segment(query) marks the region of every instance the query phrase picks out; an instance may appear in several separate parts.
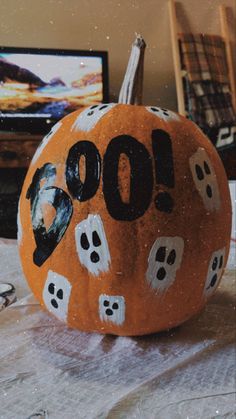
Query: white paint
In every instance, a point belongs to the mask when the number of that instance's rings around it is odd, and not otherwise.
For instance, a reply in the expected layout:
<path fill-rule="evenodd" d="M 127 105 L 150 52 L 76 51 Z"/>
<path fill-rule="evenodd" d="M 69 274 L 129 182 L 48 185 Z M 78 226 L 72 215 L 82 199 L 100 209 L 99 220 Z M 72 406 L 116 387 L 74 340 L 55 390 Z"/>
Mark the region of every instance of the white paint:
<path fill-rule="evenodd" d="M 110 322 L 115 323 L 113 324 L 122 325 L 125 320 L 125 300 L 123 296 L 110 296 L 105 294 L 101 294 L 99 298 L 99 314 L 101 321 Z"/>
<path fill-rule="evenodd" d="M 78 224 L 75 229 L 75 234 L 76 248 L 81 264 L 87 268 L 90 273 L 96 276 L 99 275 L 99 272 L 106 272 L 109 270 L 109 266 L 111 259 L 108 245 L 105 232 L 101 218 L 98 214 L 93 215 L 89 214 L 87 218 Z M 94 245 L 93 238 L 93 234 L 97 234 L 100 240 L 100 245 Z M 83 248 L 81 241 L 85 236 L 88 243 L 87 249 Z M 96 261 L 93 261 L 95 257 Z"/>
<path fill-rule="evenodd" d="M 18 203 L 17 221 L 17 241 L 18 245 L 21 245 L 23 236 L 23 232 L 21 220 L 20 211 L 20 199 Z"/>
<path fill-rule="evenodd" d="M 148 106 L 150 107 L 146 107 L 147 111 L 153 114 L 166 122 L 176 121 L 180 121 L 180 119 L 179 115 L 173 112 L 163 108 L 153 107 L 155 106 Z"/>
<path fill-rule="evenodd" d="M 109 104 L 105 104 L 95 105 L 91 106 L 80 113 L 78 117 L 72 127 L 72 130 L 78 131 L 78 130 L 87 132 L 94 128 L 95 126 L 103 116 L 109 112 L 116 105 L 115 103 L 111 103 Z"/>
<path fill-rule="evenodd" d="M 61 127 L 62 123 L 63 122 L 59 121 L 53 126 L 49 133 L 45 136 L 40 144 L 37 149 L 31 161 L 31 163 L 35 163 L 41 154 L 43 150 L 60 127 Z"/>
<path fill-rule="evenodd" d="M 161 293 L 168 289 L 173 283 L 176 277 L 176 271 L 180 268 L 184 249 L 184 240 L 180 237 L 159 237 L 154 243 L 151 249 L 148 259 L 148 268 L 146 274 L 147 280 L 151 287 Z"/>
<path fill-rule="evenodd" d="M 41 224 L 43 219 L 44 219 L 43 212 L 43 206 L 46 204 L 50 204 L 52 205 L 55 199 L 56 189 L 46 189 L 46 187 L 50 184 L 46 185 L 40 190 L 38 194 L 38 199 L 34 202 L 37 204 L 35 208 L 34 216 L 32 221 L 34 229 L 37 229 L 40 224 Z"/>
<path fill-rule="evenodd" d="M 216 175 L 212 165 L 208 156 L 204 149 L 199 147 L 197 151 L 190 157 L 189 162 L 192 175 L 195 185 L 203 201 L 205 208 L 209 211 L 219 210 L 220 206 L 220 199 L 219 192 Z M 200 168 L 203 175 L 203 179 L 199 179 L 197 174 L 196 167 Z M 211 172 L 207 174 L 205 167 L 206 163 Z M 210 188 L 212 197 L 207 194 L 207 188 Z"/>
<path fill-rule="evenodd" d="M 217 287 L 221 278 L 223 271 L 223 270 L 225 263 L 225 247 L 214 252 L 213 253 L 209 262 L 207 275 L 203 293 L 205 298 L 207 298 L 213 294 Z"/>
<path fill-rule="evenodd" d="M 217 136 L 216 147 L 217 148 L 221 148 L 229 145 L 234 143 L 236 134 L 236 127 L 234 126 L 232 127 L 226 127 L 220 128 Z"/>
<path fill-rule="evenodd" d="M 71 291 L 72 286 L 71 285 L 67 278 L 57 273 L 50 270 L 48 273 L 47 280 L 46 280 L 43 292 L 43 297 L 44 303 L 48 310 L 56 316 L 60 320 L 67 322 L 68 307 Z"/>
<path fill-rule="evenodd" d="M 4 309 L 7 305 L 7 302 L 5 298 L 0 296 L 0 311 Z"/>
<path fill-rule="evenodd" d="M 236 239 L 236 181 L 230 181 L 229 184 L 230 194 L 231 198 L 232 212 L 232 224 L 231 237 L 235 239 Z"/>
<path fill-rule="evenodd" d="M 13 286 L 11 284 L 7 283 L 0 283 L 0 295 L 14 291 L 13 290 Z"/>
<path fill-rule="evenodd" d="M 12 284 L 6 283 L 0 283 L 0 311 L 5 308 L 11 304 L 16 301 L 16 293 L 15 288 Z"/>

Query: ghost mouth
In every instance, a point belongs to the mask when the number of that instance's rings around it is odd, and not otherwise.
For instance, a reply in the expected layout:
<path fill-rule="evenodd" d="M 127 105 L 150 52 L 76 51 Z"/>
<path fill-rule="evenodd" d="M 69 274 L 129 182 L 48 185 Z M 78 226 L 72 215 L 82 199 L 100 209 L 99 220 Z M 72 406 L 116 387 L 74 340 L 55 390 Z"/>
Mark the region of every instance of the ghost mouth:
<path fill-rule="evenodd" d="M 93 251 L 90 256 L 91 261 L 94 263 L 98 263 L 100 259 L 100 258 L 97 252 Z"/>

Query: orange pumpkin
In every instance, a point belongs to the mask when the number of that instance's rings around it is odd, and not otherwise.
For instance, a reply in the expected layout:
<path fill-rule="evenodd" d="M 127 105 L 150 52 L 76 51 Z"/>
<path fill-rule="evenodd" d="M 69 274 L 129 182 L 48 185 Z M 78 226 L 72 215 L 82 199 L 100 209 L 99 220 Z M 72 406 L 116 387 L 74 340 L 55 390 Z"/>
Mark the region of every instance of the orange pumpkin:
<path fill-rule="evenodd" d="M 25 180 L 19 204 L 18 233 L 20 255 L 24 273 L 35 296 L 48 310 L 71 327 L 86 331 L 94 331 L 119 335 L 142 335 L 173 327 L 183 322 L 200 311 L 217 287 L 225 267 L 229 250 L 231 223 L 231 207 L 227 180 L 223 166 L 214 147 L 194 123 L 175 113 L 160 108 L 120 104 L 105 104 L 93 106 L 73 113 L 59 122 L 45 138 L 34 157 Z"/>

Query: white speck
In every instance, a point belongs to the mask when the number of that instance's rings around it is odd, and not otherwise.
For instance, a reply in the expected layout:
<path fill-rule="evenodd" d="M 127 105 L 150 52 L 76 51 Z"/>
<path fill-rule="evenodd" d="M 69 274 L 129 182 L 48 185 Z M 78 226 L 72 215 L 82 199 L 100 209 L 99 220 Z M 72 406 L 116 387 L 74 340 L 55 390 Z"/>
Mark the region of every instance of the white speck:
<path fill-rule="evenodd" d="M 107 34 L 106 39 L 109 40 L 110 38 L 109 34 L 108 36 Z"/>

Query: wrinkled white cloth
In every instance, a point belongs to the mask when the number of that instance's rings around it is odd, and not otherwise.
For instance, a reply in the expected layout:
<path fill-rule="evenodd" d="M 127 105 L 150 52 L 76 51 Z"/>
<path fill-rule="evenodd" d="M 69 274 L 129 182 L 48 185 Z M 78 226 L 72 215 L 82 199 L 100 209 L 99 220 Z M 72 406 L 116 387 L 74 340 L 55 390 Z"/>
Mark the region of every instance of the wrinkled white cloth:
<path fill-rule="evenodd" d="M 56 419 L 121 419 L 180 419 L 235 418 L 236 413 L 235 398 L 236 385 L 235 378 L 236 365 L 235 342 L 235 248 L 233 246 L 227 269 L 216 293 L 201 314 L 176 329 L 144 337 L 117 337 L 83 333 L 66 327 L 42 310 L 32 295 L 22 275 L 15 241 L 0 240 L 0 252 L 1 258 L 0 281 L 13 283 L 16 289 L 18 301 L 7 308 L 0 313 L 0 419 L 22 419 L 33 418 Z"/>

